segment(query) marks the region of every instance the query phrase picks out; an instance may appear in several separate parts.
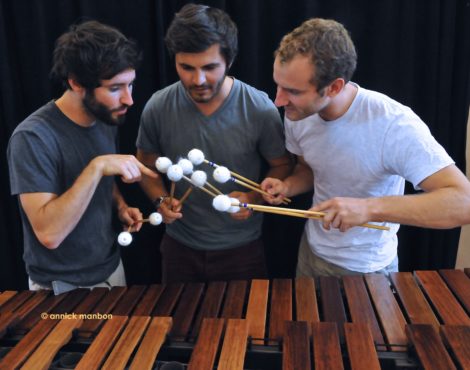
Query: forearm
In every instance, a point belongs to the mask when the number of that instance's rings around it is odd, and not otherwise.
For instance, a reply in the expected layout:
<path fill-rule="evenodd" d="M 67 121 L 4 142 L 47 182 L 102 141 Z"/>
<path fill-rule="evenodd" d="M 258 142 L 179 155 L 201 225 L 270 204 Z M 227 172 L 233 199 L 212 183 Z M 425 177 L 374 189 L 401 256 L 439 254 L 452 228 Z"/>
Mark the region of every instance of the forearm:
<path fill-rule="evenodd" d="M 116 209 L 119 210 L 125 207 L 129 207 L 128 206 L 121 193 L 116 183 L 114 183 L 113 186 L 113 193 L 112 197 L 113 199 L 113 203 Z"/>
<path fill-rule="evenodd" d="M 442 188 L 429 193 L 425 193 L 413 195 L 384 197 L 380 198 L 371 198 L 367 200 L 371 221 L 385 221 L 421 227 L 434 228 L 454 228 L 470 222 L 470 198 L 466 193 L 454 188 Z"/>
<path fill-rule="evenodd" d="M 155 201 L 158 198 L 162 196 L 167 196 L 169 193 L 166 188 L 160 176 L 158 179 L 143 178 L 140 183 L 140 185 L 144 192 L 151 201 Z"/>
<path fill-rule="evenodd" d="M 313 189 L 313 174 L 310 168 L 303 164 L 297 163 L 292 174 L 283 180 L 287 190 L 285 196 L 290 197 L 307 192 Z"/>
<path fill-rule="evenodd" d="M 282 180 L 289 176 L 292 172 L 293 166 L 292 159 L 290 156 L 286 156 L 279 159 L 277 160 L 275 164 L 273 162 L 271 165 L 265 176 L 267 179 L 267 177 L 276 178 Z"/>
<path fill-rule="evenodd" d="M 44 193 L 44 198 L 48 196 L 48 201 L 42 204 L 39 208 L 35 208 L 34 203 L 42 194 L 31 193 L 27 194 L 22 194 L 20 197 L 23 207 L 30 220 L 36 235 L 43 245 L 51 249 L 55 248 L 60 245 L 63 241 L 73 230 L 85 212 L 98 185 L 102 177 L 101 167 L 97 164 L 93 160 L 82 172 L 71 187 L 65 192 L 59 196 Z"/>

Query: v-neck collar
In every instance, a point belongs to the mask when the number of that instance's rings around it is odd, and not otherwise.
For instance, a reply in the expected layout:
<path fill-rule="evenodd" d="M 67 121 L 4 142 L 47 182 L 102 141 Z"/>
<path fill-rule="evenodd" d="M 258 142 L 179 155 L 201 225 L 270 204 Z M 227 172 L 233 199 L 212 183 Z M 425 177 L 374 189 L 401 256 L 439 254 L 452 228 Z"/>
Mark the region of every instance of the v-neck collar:
<path fill-rule="evenodd" d="M 231 100 L 233 100 L 237 93 L 240 87 L 239 85 L 239 81 L 235 78 L 231 76 L 227 76 L 233 80 L 232 86 L 228 95 L 222 103 L 213 113 L 209 115 L 205 115 L 205 114 L 201 112 L 195 103 L 188 94 L 180 80 L 179 83 L 179 87 L 182 91 L 184 98 L 193 109 L 195 114 L 197 114 L 202 118 L 206 120 L 210 120 L 216 117 L 221 114 L 225 109 L 225 107 L 229 105 Z"/>

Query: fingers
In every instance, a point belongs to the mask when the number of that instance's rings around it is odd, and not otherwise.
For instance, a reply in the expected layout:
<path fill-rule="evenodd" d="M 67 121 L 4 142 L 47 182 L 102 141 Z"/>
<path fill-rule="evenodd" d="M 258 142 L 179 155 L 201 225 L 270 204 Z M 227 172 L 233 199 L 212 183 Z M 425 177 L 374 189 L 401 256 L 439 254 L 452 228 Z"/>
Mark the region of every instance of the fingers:
<path fill-rule="evenodd" d="M 360 201 L 352 198 L 333 198 L 326 201 L 319 203 L 310 209 L 311 211 L 322 212 L 325 214 L 322 218 L 322 225 L 324 229 L 329 230 L 332 228 L 337 229 L 343 232 L 367 222 L 367 217 L 362 210 Z"/>
<path fill-rule="evenodd" d="M 158 176 L 157 174 L 148 168 L 136 159 L 133 155 L 129 155 L 124 158 L 121 166 L 122 172 L 121 177 L 123 182 L 127 183 L 131 183 L 136 182 L 141 180 L 143 174 L 153 178 L 157 178 Z"/>
<path fill-rule="evenodd" d="M 174 199 L 172 205 L 174 205 L 176 209 L 172 209 L 168 203 L 164 202 L 160 205 L 159 211 L 162 215 L 163 221 L 166 224 L 170 224 L 179 219 L 183 217 L 182 213 L 180 211 L 181 207 L 180 202 Z"/>
<path fill-rule="evenodd" d="M 285 196 L 285 188 L 284 184 L 281 180 L 272 178 L 266 178 L 261 184 L 261 189 L 265 191 L 268 195 L 263 194 L 263 199 L 270 204 L 278 205 L 278 204 L 282 203 Z"/>
<path fill-rule="evenodd" d="M 143 215 L 138 208 L 129 208 L 129 213 L 132 219 L 133 225 L 132 225 L 136 232 L 140 230 L 142 226 L 142 222 L 136 222 L 143 219 Z"/>
<path fill-rule="evenodd" d="M 113 154 L 97 157 L 95 160 L 99 162 L 102 169 L 102 176 L 112 176 L 117 175 L 121 176 L 122 181 L 126 183 L 133 183 L 141 180 L 143 174 L 152 178 L 158 178 L 158 174 L 145 166 L 132 155 L 126 155 Z"/>
<path fill-rule="evenodd" d="M 145 175 L 155 179 L 159 177 L 159 175 L 155 172 L 144 165 L 136 159 L 137 163 L 138 166 L 142 174 L 143 173 Z"/>
<path fill-rule="evenodd" d="M 252 216 L 252 210 L 250 210 L 246 208 L 240 208 L 240 210 L 238 212 L 230 214 L 233 219 L 241 221 L 245 220 Z"/>
<path fill-rule="evenodd" d="M 120 212 L 119 217 L 122 222 L 126 225 L 129 225 L 125 228 L 127 228 L 129 232 L 139 231 L 142 227 L 142 223 L 136 221 L 142 220 L 143 216 L 139 209 L 131 207 L 127 207 Z"/>

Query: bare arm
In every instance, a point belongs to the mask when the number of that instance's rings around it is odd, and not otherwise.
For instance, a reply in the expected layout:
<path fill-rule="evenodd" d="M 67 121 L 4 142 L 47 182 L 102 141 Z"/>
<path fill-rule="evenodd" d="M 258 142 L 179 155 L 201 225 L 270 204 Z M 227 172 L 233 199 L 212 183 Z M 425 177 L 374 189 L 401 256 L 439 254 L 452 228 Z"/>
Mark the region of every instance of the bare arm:
<path fill-rule="evenodd" d="M 151 201 L 154 201 L 160 197 L 169 195 L 169 191 L 165 187 L 162 177 L 160 175 L 157 179 L 143 178 L 140 184 L 141 187 Z M 160 205 L 159 212 L 162 214 L 164 223 L 171 223 L 182 217 L 180 202 L 174 198 L 171 207 L 165 202 Z M 149 168 L 155 168 L 155 162 L 158 157 L 158 154 L 144 152 L 139 149 L 138 148 L 136 156 L 139 161 Z"/>
<path fill-rule="evenodd" d="M 470 223 L 470 183 L 465 176 L 454 164 L 435 173 L 421 182 L 420 186 L 425 193 L 413 195 L 383 197 L 362 199 L 350 198 L 334 198 L 321 203 L 312 208 L 312 210 L 326 212 L 323 222 L 325 228 L 336 227 L 344 231 L 351 227 L 370 221 L 380 222 L 384 221 L 431 228 L 451 228 Z"/>
<path fill-rule="evenodd" d="M 313 187 L 313 172 L 302 156 L 297 156 L 297 162 L 291 175 L 286 178 L 282 181 L 268 177 L 261 183 L 261 188 L 273 196 L 271 197 L 264 196 L 264 198 L 268 203 L 275 204 L 280 204 L 284 197 L 289 197 L 310 191 Z"/>
<path fill-rule="evenodd" d="M 26 193 L 20 194 L 20 202 L 26 214 L 39 241 L 47 248 L 52 249 L 57 248 L 75 227 L 83 215 L 102 177 L 120 175 L 124 182 L 130 183 L 141 180 L 141 175 L 156 177 L 157 175 L 138 162 L 134 156 L 128 155 L 105 155 L 94 158 L 76 180 L 70 189 L 61 195 L 50 193 Z"/>

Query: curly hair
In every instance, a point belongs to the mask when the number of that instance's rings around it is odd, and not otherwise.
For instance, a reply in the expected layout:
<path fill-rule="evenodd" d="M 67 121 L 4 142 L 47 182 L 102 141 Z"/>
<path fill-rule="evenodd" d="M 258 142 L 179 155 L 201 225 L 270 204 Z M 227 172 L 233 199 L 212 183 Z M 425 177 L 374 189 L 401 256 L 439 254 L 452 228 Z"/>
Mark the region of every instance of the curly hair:
<path fill-rule="evenodd" d="M 187 4 L 176 14 L 166 33 L 165 42 L 171 55 L 181 52 L 188 53 L 199 53 L 204 51 L 215 44 L 219 44 L 221 53 L 225 60 L 229 68 L 233 62 L 238 52 L 238 32 L 237 27 L 228 14 L 221 10 L 204 5 L 196 4 Z"/>
<path fill-rule="evenodd" d="M 135 42 L 127 38 L 116 28 L 94 21 L 88 21 L 77 25 L 72 25 L 69 30 L 57 39 L 53 55 L 53 64 L 50 75 L 53 79 L 62 83 L 65 88 L 69 88 L 68 79 L 72 76 L 79 84 L 88 89 L 93 89 L 100 86 L 100 80 L 109 79 L 128 68 L 137 69 L 140 64 L 142 56 Z"/>
<path fill-rule="evenodd" d="M 310 82 L 320 91 L 327 86 L 337 78 L 343 78 L 345 82 L 349 82 L 355 70 L 357 62 L 357 54 L 353 43 L 348 32 L 343 25 L 333 20 L 313 18 L 306 21 L 296 28 L 291 32 L 283 37 L 278 48 L 275 52 L 275 56 L 282 64 L 291 61 L 298 54 L 309 57 L 312 63 L 315 67 L 315 75 Z"/>

